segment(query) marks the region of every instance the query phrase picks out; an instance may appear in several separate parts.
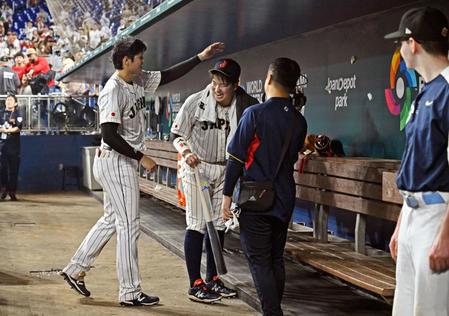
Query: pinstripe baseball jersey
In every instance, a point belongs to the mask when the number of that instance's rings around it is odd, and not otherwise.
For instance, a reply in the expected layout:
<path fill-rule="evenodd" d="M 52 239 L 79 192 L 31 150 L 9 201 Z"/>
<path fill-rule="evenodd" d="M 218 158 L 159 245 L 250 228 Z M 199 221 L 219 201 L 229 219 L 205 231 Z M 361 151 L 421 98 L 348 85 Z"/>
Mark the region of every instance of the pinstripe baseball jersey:
<path fill-rule="evenodd" d="M 143 109 L 145 108 L 145 97 L 144 92 L 154 93 L 159 85 L 161 78 L 161 73 L 158 71 L 142 71 L 140 75 L 134 78 L 133 83 L 128 83 L 122 79 L 115 72 L 110 78 L 100 93 L 98 102 L 100 113 L 100 124 L 110 122 L 119 124 L 118 133 L 125 141 L 136 150 L 140 151 L 144 149 L 144 141 L 145 117 Z"/>
<path fill-rule="evenodd" d="M 201 117 L 195 117 L 202 114 L 208 105 L 201 102 L 204 91 L 201 91 L 188 97 L 178 113 L 172 126 L 171 132 L 184 138 L 187 142 L 191 151 L 197 155 L 201 161 L 213 163 L 226 161 L 226 148 L 227 142 L 230 137 L 231 125 L 231 119 L 236 121 L 235 98 L 229 107 L 223 107 L 217 104 L 215 107 L 215 100 L 213 106 L 216 114 L 211 116 L 215 117 L 215 121 L 201 120 Z"/>

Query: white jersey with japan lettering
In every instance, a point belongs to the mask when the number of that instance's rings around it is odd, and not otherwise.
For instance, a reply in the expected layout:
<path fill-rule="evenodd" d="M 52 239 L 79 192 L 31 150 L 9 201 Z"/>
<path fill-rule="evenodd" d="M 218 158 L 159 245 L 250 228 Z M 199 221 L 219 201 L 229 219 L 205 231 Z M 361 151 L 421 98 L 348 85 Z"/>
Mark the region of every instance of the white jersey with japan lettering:
<path fill-rule="evenodd" d="M 181 161 L 180 174 L 185 195 L 186 207 L 186 222 L 188 230 L 194 230 L 204 234 L 206 230 L 206 223 L 199 194 L 205 194 L 206 199 L 210 199 L 211 205 L 211 216 L 215 226 L 219 230 L 224 230 L 224 222 L 220 216 L 226 159 L 226 146 L 229 139 L 235 131 L 237 125 L 236 112 L 236 99 L 234 99 L 229 107 L 222 107 L 216 103 L 209 85 L 206 89 L 192 95 L 187 98 L 176 117 L 171 129 L 172 133 L 184 138 L 191 151 L 197 155 L 201 162 L 198 166 L 202 184 L 210 189 L 202 191 L 198 190 L 193 171 L 187 164 L 184 157 Z"/>
<path fill-rule="evenodd" d="M 110 122 L 119 124 L 118 133 L 126 142 L 136 150 L 140 151 L 144 149 L 145 121 L 145 117 L 143 109 L 145 109 L 145 91 L 153 94 L 159 85 L 162 74 L 158 71 L 142 71 L 140 75 L 134 78 L 133 83 L 128 83 L 122 79 L 115 72 L 110 78 L 100 93 L 98 102 L 100 113 L 100 124 Z"/>
<path fill-rule="evenodd" d="M 191 151 L 197 155 L 201 161 L 213 163 L 222 162 L 226 162 L 226 149 L 228 141 L 233 135 L 232 125 L 236 125 L 236 113 L 235 98 L 230 106 L 224 107 L 218 105 L 212 96 L 208 86 L 206 89 L 190 96 L 186 100 L 177 115 L 172 125 L 171 132 L 184 138 L 187 142 Z"/>
<path fill-rule="evenodd" d="M 89 270 L 93 263 L 113 234 L 117 233 L 117 266 L 119 286 L 119 300 L 122 302 L 136 299 L 141 291 L 139 270 L 137 241 L 140 233 L 140 218 L 138 177 L 137 173 L 138 161 L 114 151 L 109 147 L 103 146 L 95 157 L 93 165 L 93 173 L 96 180 L 101 184 L 104 194 L 104 214 L 91 229 L 63 272 L 72 277 Z M 161 72 L 143 72 L 130 84 L 121 79 L 116 73 L 108 81 L 99 96 L 100 124 L 110 122 L 119 124 L 118 133 L 131 146 L 137 150 L 142 150 L 144 146 L 144 111 L 145 105 L 144 90 L 153 94 L 161 81 Z"/>

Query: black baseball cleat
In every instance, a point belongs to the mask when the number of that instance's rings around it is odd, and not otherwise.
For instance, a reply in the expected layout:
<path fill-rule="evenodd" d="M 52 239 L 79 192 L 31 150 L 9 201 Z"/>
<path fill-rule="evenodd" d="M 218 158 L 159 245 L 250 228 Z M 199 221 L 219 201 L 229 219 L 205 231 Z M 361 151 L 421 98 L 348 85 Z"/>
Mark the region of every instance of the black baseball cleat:
<path fill-rule="evenodd" d="M 85 282 L 81 280 L 77 280 L 72 277 L 64 272 L 61 272 L 60 275 L 63 276 L 64 280 L 70 285 L 70 287 L 80 294 L 84 296 L 88 297 L 91 295 L 90 291 L 88 291 L 85 285 Z"/>
<path fill-rule="evenodd" d="M 128 300 L 122 301 L 121 300 L 120 305 L 125 306 L 150 306 L 155 305 L 159 303 L 159 298 L 156 296 L 151 296 L 147 295 L 144 293 L 140 292 L 136 298 L 132 300 Z"/>
<path fill-rule="evenodd" d="M 190 288 L 188 292 L 188 298 L 193 301 L 212 304 L 213 303 L 219 301 L 222 297 L 218 294 L 210 290 L 208 286 L 203 282 L 199 284 Z"/>
<path fill-rule="evenodd" d="M 217 277 L 216 277 L 211 281 L 207 283 L 206 283 L 209 288 L 212 292 L 214 292 L 224 298 L 233 298 L 237 296 L 237 292 L 236 291 L 225 286 L 223 282 Z"/>

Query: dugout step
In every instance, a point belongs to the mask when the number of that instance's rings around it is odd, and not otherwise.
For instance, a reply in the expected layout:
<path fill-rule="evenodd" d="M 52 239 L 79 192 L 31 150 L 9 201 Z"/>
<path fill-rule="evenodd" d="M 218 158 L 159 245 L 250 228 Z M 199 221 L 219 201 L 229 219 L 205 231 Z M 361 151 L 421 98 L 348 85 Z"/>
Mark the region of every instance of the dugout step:
<path fill-rule="evenodd" d="M 286 284 L 283 302 L 284 315 L 391 315 L 391 306 L 380 300 L 360 292 L 351 287 L 332 278 L 324 277 L 318 271 L 293 261 L 286 257 Z M 183 246 L 185 227 L 185 212 L 180 209 L 152 197 L 144 196 L 141 200 L 141 227 L 142 231 L 158 241 L 167 248 L 180 257 L 184 259 Z M 260 311 L 259 305 L 249 269 L 238 239 L 234 233 L 226 237 L 224 256 L 229 273 L 221 277 L 226 285 L 237 290 L 239 298 L 254 308 Z M 202 268 L 205 272 L 205 254 L 203 253 Z M 187 292 L 188 278 L 186 273 L 185 287 Z"/>

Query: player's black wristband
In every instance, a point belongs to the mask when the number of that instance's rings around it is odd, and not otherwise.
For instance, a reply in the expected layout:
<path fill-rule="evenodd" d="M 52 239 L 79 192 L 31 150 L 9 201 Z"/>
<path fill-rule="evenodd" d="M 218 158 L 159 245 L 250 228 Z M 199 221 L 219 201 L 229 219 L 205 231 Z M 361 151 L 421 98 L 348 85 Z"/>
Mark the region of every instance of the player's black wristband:
<path fill-rule="evenodd" d="M 117 132 L 119 124 L 109 122 L 101 124 L 101 131 L 102 137 L 104 142 L 108 145 L 114 150 L 126 156 L 137 160 L 138 162 L 143 157 L 143 153 L 136 150 L 127 143 Z"/>

